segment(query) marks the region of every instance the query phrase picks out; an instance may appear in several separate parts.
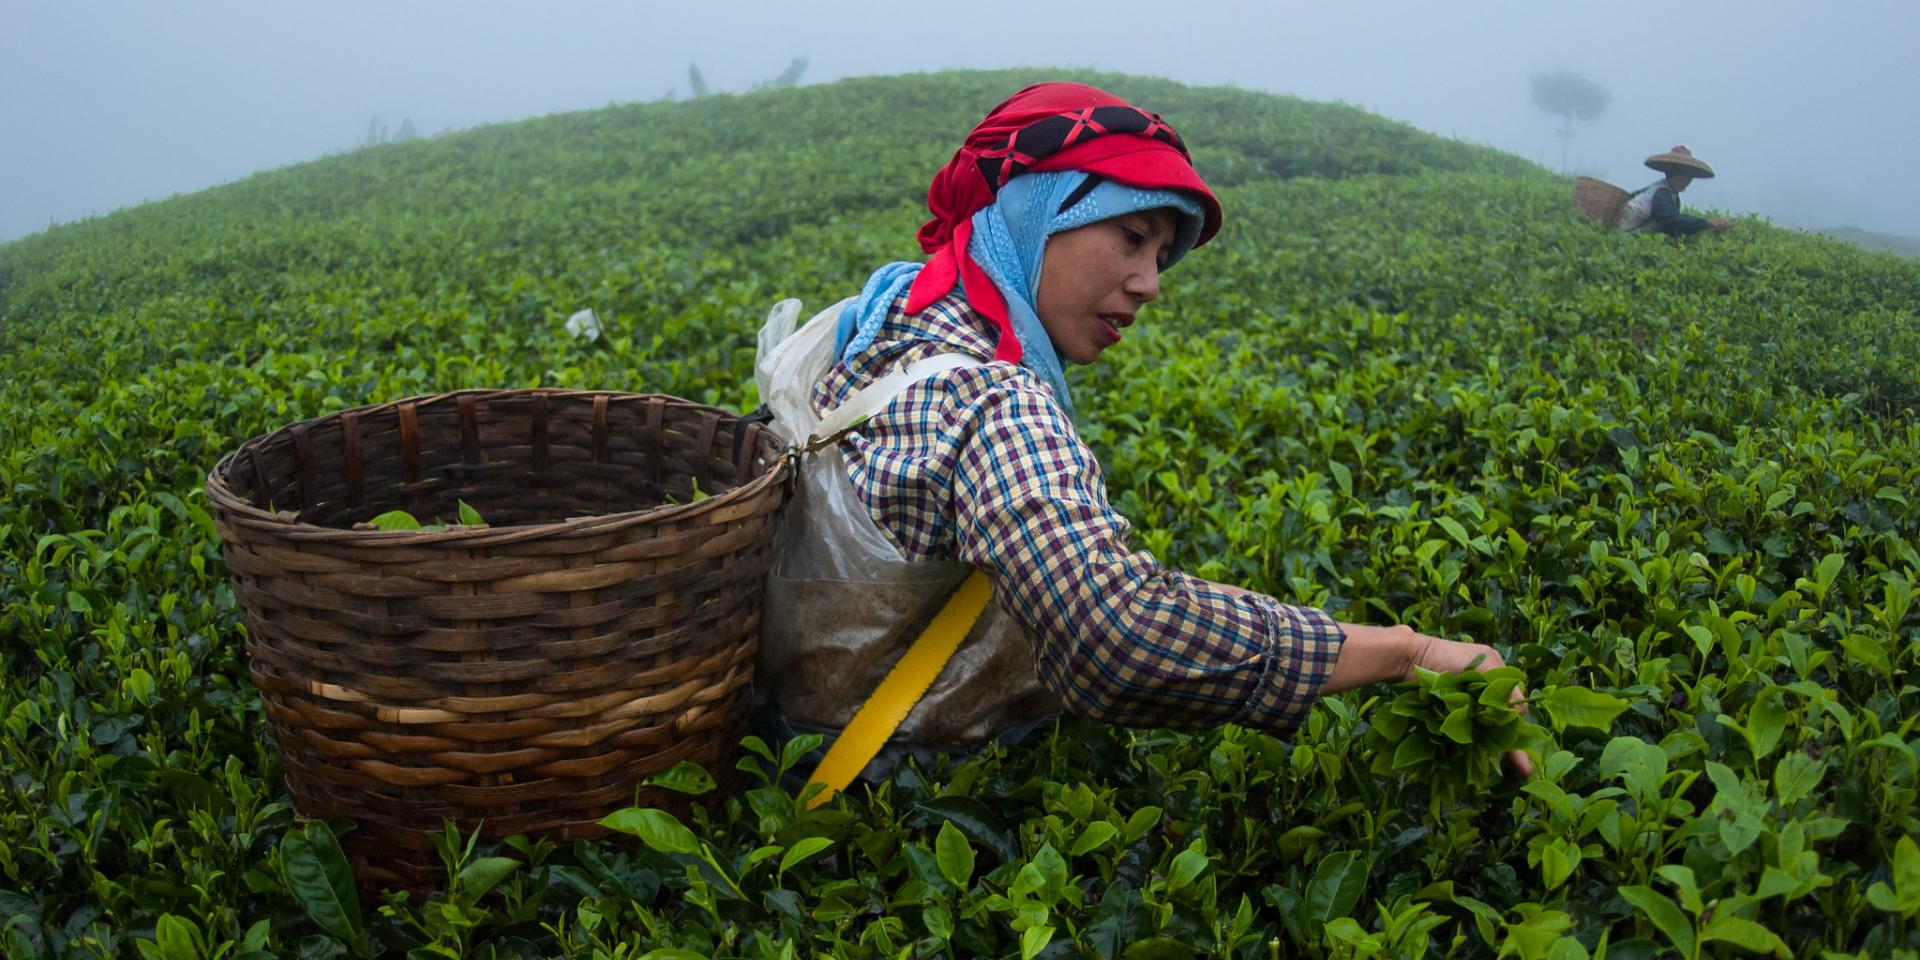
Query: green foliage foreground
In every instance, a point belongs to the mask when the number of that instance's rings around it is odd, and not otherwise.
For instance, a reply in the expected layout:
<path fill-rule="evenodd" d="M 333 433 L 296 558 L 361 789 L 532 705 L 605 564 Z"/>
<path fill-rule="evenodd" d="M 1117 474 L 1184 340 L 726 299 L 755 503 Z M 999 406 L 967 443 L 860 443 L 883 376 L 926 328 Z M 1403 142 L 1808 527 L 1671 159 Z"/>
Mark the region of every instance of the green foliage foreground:
<path fill-rule="evenodd" d="M 1428 136 L 1343 107 L 1122 77 L 1093 78 L 1160 110 L 1190 138 L 1230 212 L 1224 235 L 1169 276 L 1166 297 L 1099 367 L 1076 371 L 1085 431 L 1141 544 L 1175 565 L 1362 619 L 1499 644 L 1534 694 L 1525 722 L 1503 704 L 1514 675 L 1444 678 L 1328 699 L 1291 742 L 1231 726 L 1196 735 L 1069 722 L 1030 745 L 910 770 L 886 787 L 806 812 L 779 783 L 806 744 L 748 750 L 749 791 L 693 823 L 634 808 L 612 818 L 628 843 L 484 845 L 444 836 L 450 889 L 427 903 L 356 904 L 332 825 L 295 821 L 245 668 L 241 632 L 200 486 L 214 460 L 246 438 L 343 406 L 467 387 L 616 387 L 749 408 L 752 335 L 770 303 L 789 294 L 823 307 L 912 246 L 925 181 L 974 118 L 1033 74 L 921 75 L 561 116 L 360 151 L 52 231 L 0 248 L 0 936 L 11 956 L 1020 956 L 1915 956 L 1920 893 L 1916 818 L 1920 543 L 1920 265 L 1753 222 L 1691 244 L 1605 232 L 1567 210 L 1567 184 L 1513 158 Z M 1525 785 L 1499 774 L 1493 751 L 1535 745 L 1542 771 Z M 608 336 L 589 345 L 563 332 L 566 315 L 589 306 L 608 319 Z M 679 769 L 670 780 L 699 793 L 706 774 Z"/>

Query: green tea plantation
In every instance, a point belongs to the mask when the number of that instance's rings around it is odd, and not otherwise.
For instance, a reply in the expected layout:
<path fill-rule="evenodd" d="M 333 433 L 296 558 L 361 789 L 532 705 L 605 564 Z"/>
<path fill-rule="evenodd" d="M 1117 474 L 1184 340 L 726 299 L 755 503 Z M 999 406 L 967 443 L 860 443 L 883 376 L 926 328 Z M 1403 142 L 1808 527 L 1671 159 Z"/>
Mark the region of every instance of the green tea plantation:
<path fill-rule="evenodd" d="M 806 743 L 743 748 L 744 792 L 693 816 L 632 807 L 609 818 L 621 836 L 591 844 L 444 836 L 446 887 L 429 899 L 357 899 L 337 841 L 352 825 L 296 818 L 247 668 L 243 632 L 202 489 L 213 463 L 246 439 L 343 407 L 464 388 L 549 386 L 659 392 L 750 410 L 755 332 L 772 302 L 793 295 L 815 310 L 853 292 L 877 264 L 915 256 L 927 180 L 984 110 L 1041 73 L 924 74 L 567 114 L 359 150 L 47 231 L 0 247 L 0 937 L 7 957 L 1180 958 L 1188 957 L 1920 957 L 1920 263 L 1747 219 L 1691 242 L 1611 233 L 1570 209 L 1570 182 L 1512 156 L 1428 135 L 1347 107 L 1123 76 L 1077 75 L 1151 107 L 1180 129 L 1228 211 L 1221 237 L 1177 267 L 1126 343 L 1073 374 L 1083 431 L 1140 546 L 1179 568 L 1367 621 L 1496 644 L 1514 669 L 1376 687 L 1325 700 L 1290 740 L 1231 726 L 1194 734 L 1065 720 L 1035 743 L 922 766 L 809 811 L 779 784 Z M 566 317 L 592 307 L 607 324 L 597 343 L 567 334 Z M 1536 751 L 1538 775 L 1522 782 L 1497 762 L 1511 746 Z M 670 785 L 698 794 L 708 772 L 678 768 Z M 1530 700 L 1523 719 L 1503 699 L 1523 677 Z"/>

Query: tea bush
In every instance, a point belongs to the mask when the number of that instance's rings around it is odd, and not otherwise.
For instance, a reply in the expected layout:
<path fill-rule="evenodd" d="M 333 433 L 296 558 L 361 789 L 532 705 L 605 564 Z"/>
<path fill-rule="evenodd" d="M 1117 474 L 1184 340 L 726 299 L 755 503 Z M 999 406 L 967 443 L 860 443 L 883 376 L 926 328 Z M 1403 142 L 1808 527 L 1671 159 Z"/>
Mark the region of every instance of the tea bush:
<path fill-rule="evenodd" d="M 1083 76 L 1158 109 L 1188 137 L 1229 212 L 1223 235 L 1177 270 L 1128 342 L 1076 377 L 1082 424 L 1141 546 L 1179 566 L 1343 615 L 1496 644 L 1530 686 L 1529 720 L 1504 705 L 1505 676 L 1434 678 L 1327 699 L 1291 741 L 1231 726 L 1196 735 L 1068 721 L 1030 745 L 908 769 L 888 785 L 809 810 L 780 784 L 808 744 L 745 745 L 751 789 L 690 823 L 638 808 L 610 818 L 629 843 L 440 840 L 450 883 L 429 902 L 355 903 L 332 824 L 295 821 L 259 709 L 202 488 L 212 462 L 247 438 L 342 407 L 467 387 L 559 386 L 665 392 L 745 410 L 757 321 L 782 296 L 825 307 L 884 261 L 912 256 L 926 180 L 983 111 L 1038 73 L 935 73 L 578 113 L 364 149 L 48 231 L 0 248 L 0 916 L 9 956 L 819 956 L 1370 957 L 1916 956 L 1920 898 L 1917 580 L 1920 576 L 1920 264 L 1741 218 L 1734 231 L 1686 243 L 1610 233 L 1572 214 L 1566 182 L 1509 155 L 1429 136 L 1346 107 L 1123 76 Z M 1499 748 L 1534 748 L 1540 773 L 1526 783 L 1496 775 Z M 608 323 L 597 344 L 566 335 L 564 318 L 592 306 Z M 701 793 L 707 775 L 680 769 L 671 783 Z"/>

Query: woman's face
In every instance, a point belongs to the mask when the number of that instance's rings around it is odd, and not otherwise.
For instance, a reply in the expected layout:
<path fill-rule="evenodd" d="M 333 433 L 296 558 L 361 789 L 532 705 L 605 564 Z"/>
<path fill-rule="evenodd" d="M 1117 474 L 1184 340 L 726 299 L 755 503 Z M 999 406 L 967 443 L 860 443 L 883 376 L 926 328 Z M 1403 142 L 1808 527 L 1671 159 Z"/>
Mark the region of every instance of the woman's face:
<path fill-rule="evenodd" d="M 1120 341 L 1123 330 L 1133 323 L 1140 307 L 1158 297 L 1160 270 L 1172 252 L 1176 223 L 1173 211 L 1161 207 L 1119 216 L 1053 235 L 1046 242 L 1035 308 L 1058 353 L 1071 363 L 1092 364 L 1104 349 Z"/>

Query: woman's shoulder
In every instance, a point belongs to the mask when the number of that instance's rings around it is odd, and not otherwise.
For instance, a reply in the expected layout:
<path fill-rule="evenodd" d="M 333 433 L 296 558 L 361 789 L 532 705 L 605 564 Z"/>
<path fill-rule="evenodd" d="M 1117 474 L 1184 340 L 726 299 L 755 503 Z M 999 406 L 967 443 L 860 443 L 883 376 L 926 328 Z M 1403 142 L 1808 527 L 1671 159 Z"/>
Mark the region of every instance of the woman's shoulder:
<path fill-rule="evenodd" d="M 957 292 L 936 300 L 918 312 L 907 312 L 905 295 L 896 298 L 873 343 L 834 366 L 822 382 L 816 400 L 829 404 L 895 370 L 931 357 L 954 355 L 973 362 L 937 374 L 932 380 L 981 389 L 993 386 L 1020 388 L 1029 380 L 1040 382 L 1020 365 L 994 361 L 995 344 L 991 333 L 992 325 Z"/>
<path fill-rule="evenodd" d="M 990 322 L 973 308 L 959 292 L 955 291 L 934 301 L 916 313 L 906 312 L 907 297 L 904 293 L 892 305 L 878 339 L 895 341 L 909 346 L 929 341 L 944 352 L 964 354 L 985 361 L 992 360 L 995 346 Z"/>
<path fill-rule="evenodd" d="M 903 297 L 889 317 L 888 324 L 899 323 L 904 345 L 894 363 L 908 364 L 939 355 L 959 355 L 979 363 L 963 365 L 928 378 L 928 386 L 947 389 L 955 402 L 974 403 L 989 399 L 990 394 L 1038 395 L 1051 402 L 1052 393 L 1043 380 L 1024 365 L 994 359 L 995 345 L 992 323 L 968 303 L 962 294 L 957 292 L 938 299 L 917 314 L 906 314 Z"/>
<path fill-rule="evenodd" d="M 976 325 L 986 323 L 961 298 L 944 298 L 912 316 L 897 309 L 872 345 L 837 365 L 825 377 L 814 394 L 816 411 L 823 413 L 848 400 L 853 393 L 893 371 L 941 355 L 957 355 L 975 361 L 944 369 L 911 385 L 875 419 L 917 424 L 916 429 L 976 431 L 1039 428 L 1058 433 L 1069 422 L 1044 381 L 1022 365 L 992 359 L 992 346 Z"/>

